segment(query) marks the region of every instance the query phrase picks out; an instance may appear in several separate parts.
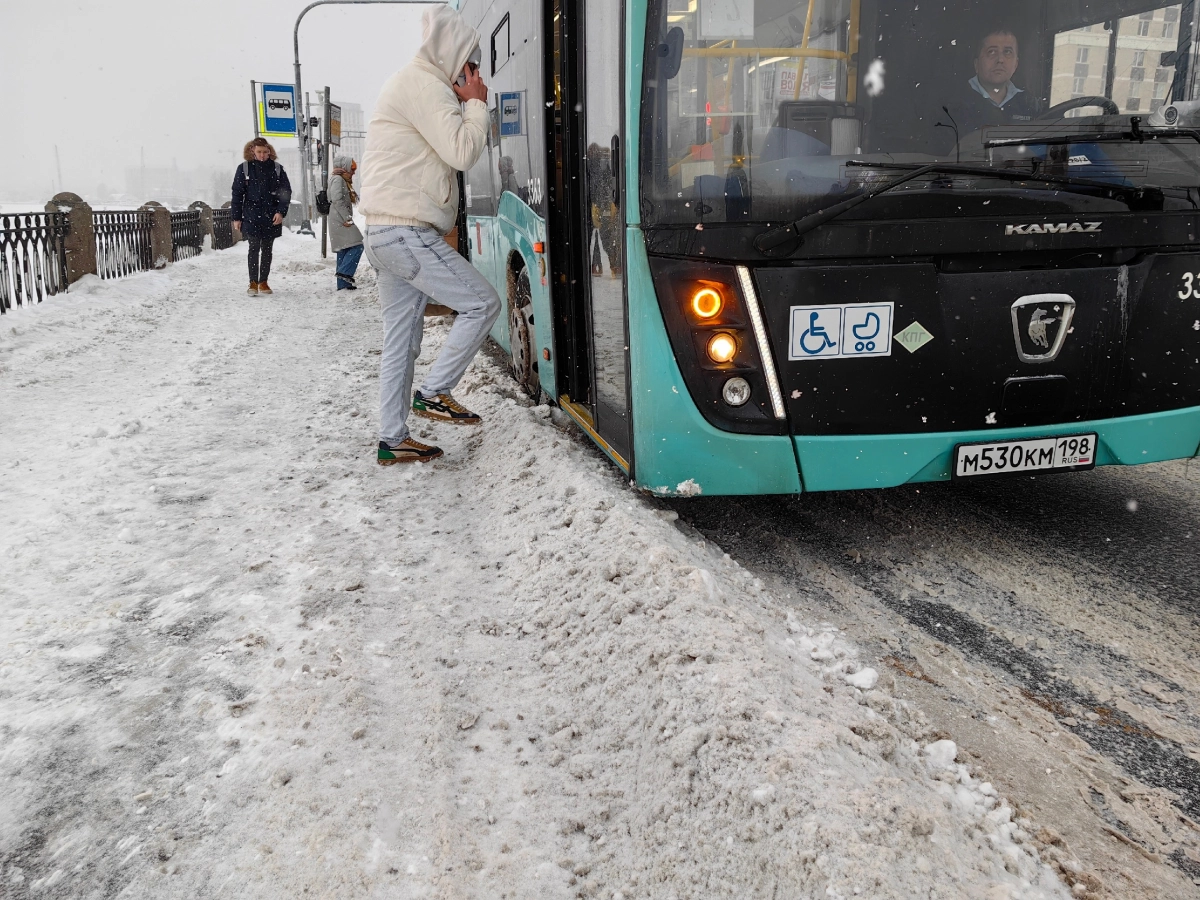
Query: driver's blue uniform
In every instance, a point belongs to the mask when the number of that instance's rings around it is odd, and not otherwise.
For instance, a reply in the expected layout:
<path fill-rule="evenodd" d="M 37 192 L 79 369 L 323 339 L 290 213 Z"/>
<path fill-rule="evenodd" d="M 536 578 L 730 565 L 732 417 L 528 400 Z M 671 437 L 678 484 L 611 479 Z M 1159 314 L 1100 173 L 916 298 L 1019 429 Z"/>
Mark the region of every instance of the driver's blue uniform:
<path fill-rule="evenodd" d="M 1028 91 L 1018 90 L 1010 95 L 1002 105 L 998 106 L 980 93 L 973 83 L 968 83 L 957 101 L 950 105 L 950 110 L 956 121 L 960 135 L 965 136 L 987 127 L 1019 125 L 1027 124 L 1044 111 L 1042 103 Z"/>

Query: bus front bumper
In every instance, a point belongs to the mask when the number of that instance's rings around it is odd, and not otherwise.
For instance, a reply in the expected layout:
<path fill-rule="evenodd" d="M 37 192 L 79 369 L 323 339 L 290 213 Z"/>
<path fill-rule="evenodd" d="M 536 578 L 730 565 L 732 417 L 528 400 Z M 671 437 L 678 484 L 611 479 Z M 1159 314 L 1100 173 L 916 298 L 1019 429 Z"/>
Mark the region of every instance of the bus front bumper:
<path fill-rule="evenodd" d="M 1200 406 L 1187 409 L 1115 419 L 1035 427 L 926 434 L 816 437 L 793 436 L 804 491 L 812 492 L 896 487 L 907 484 L 950 480 L 955 446 L 966 443 L 1014 440 L 1096 432 L 1099 436 L 1098 465 L 1135 465 L 1200 456 Z"/>

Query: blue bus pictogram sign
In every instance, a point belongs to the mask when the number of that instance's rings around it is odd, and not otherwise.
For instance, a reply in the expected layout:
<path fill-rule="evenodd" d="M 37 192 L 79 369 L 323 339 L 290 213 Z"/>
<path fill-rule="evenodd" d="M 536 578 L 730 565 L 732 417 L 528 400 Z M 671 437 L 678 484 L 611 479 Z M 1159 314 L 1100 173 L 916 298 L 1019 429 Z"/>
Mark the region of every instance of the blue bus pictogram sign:
<path fill-rule="evenodd" d="M 296 135 L 295 86 L 288 84 L 276 84 L 262 83 L 260 87 L 259 110 L 260 133 L 265 136 L 282 137 L 291 137 Z"/>

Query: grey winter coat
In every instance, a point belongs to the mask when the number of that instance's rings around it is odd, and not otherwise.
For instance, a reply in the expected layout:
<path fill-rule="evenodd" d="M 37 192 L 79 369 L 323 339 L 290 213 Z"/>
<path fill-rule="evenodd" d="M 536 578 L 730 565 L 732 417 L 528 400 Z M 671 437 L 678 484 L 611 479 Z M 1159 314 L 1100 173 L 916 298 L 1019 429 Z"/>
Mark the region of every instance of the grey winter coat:
<path fill-rule="evenodd" d="M 330 209 L 328 217 L 328 230 L 331 250 L 337 252 L 363 243 L 363 236 L 357 225 L 353 224 L 352 215 L 353 205 L 351 201 L 349 188 L 344 178 L 339 175 L 330 175 L 328 194 Z M 334 159 L 335 168 L 342 168 L 349 171 L 352 161 L 349 156 L 340 156 Z M 342 223 L 351 222 L 348 227 Z"/>

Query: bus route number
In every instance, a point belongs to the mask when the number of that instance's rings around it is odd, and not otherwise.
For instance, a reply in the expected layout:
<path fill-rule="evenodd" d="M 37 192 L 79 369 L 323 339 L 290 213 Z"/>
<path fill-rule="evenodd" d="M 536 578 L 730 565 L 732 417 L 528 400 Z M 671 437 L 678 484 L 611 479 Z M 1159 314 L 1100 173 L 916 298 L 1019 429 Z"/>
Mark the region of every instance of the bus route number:
<path fill-rule="evenodd" d="M 1196 274 L 1191 272 L 1186 272 L 1182 277 L 1183 286 L 1178 294 L 1178 298 L 1182 300 L 1187 300 L 1193 298 L 1200 298 L 1200 274 Z"/>

